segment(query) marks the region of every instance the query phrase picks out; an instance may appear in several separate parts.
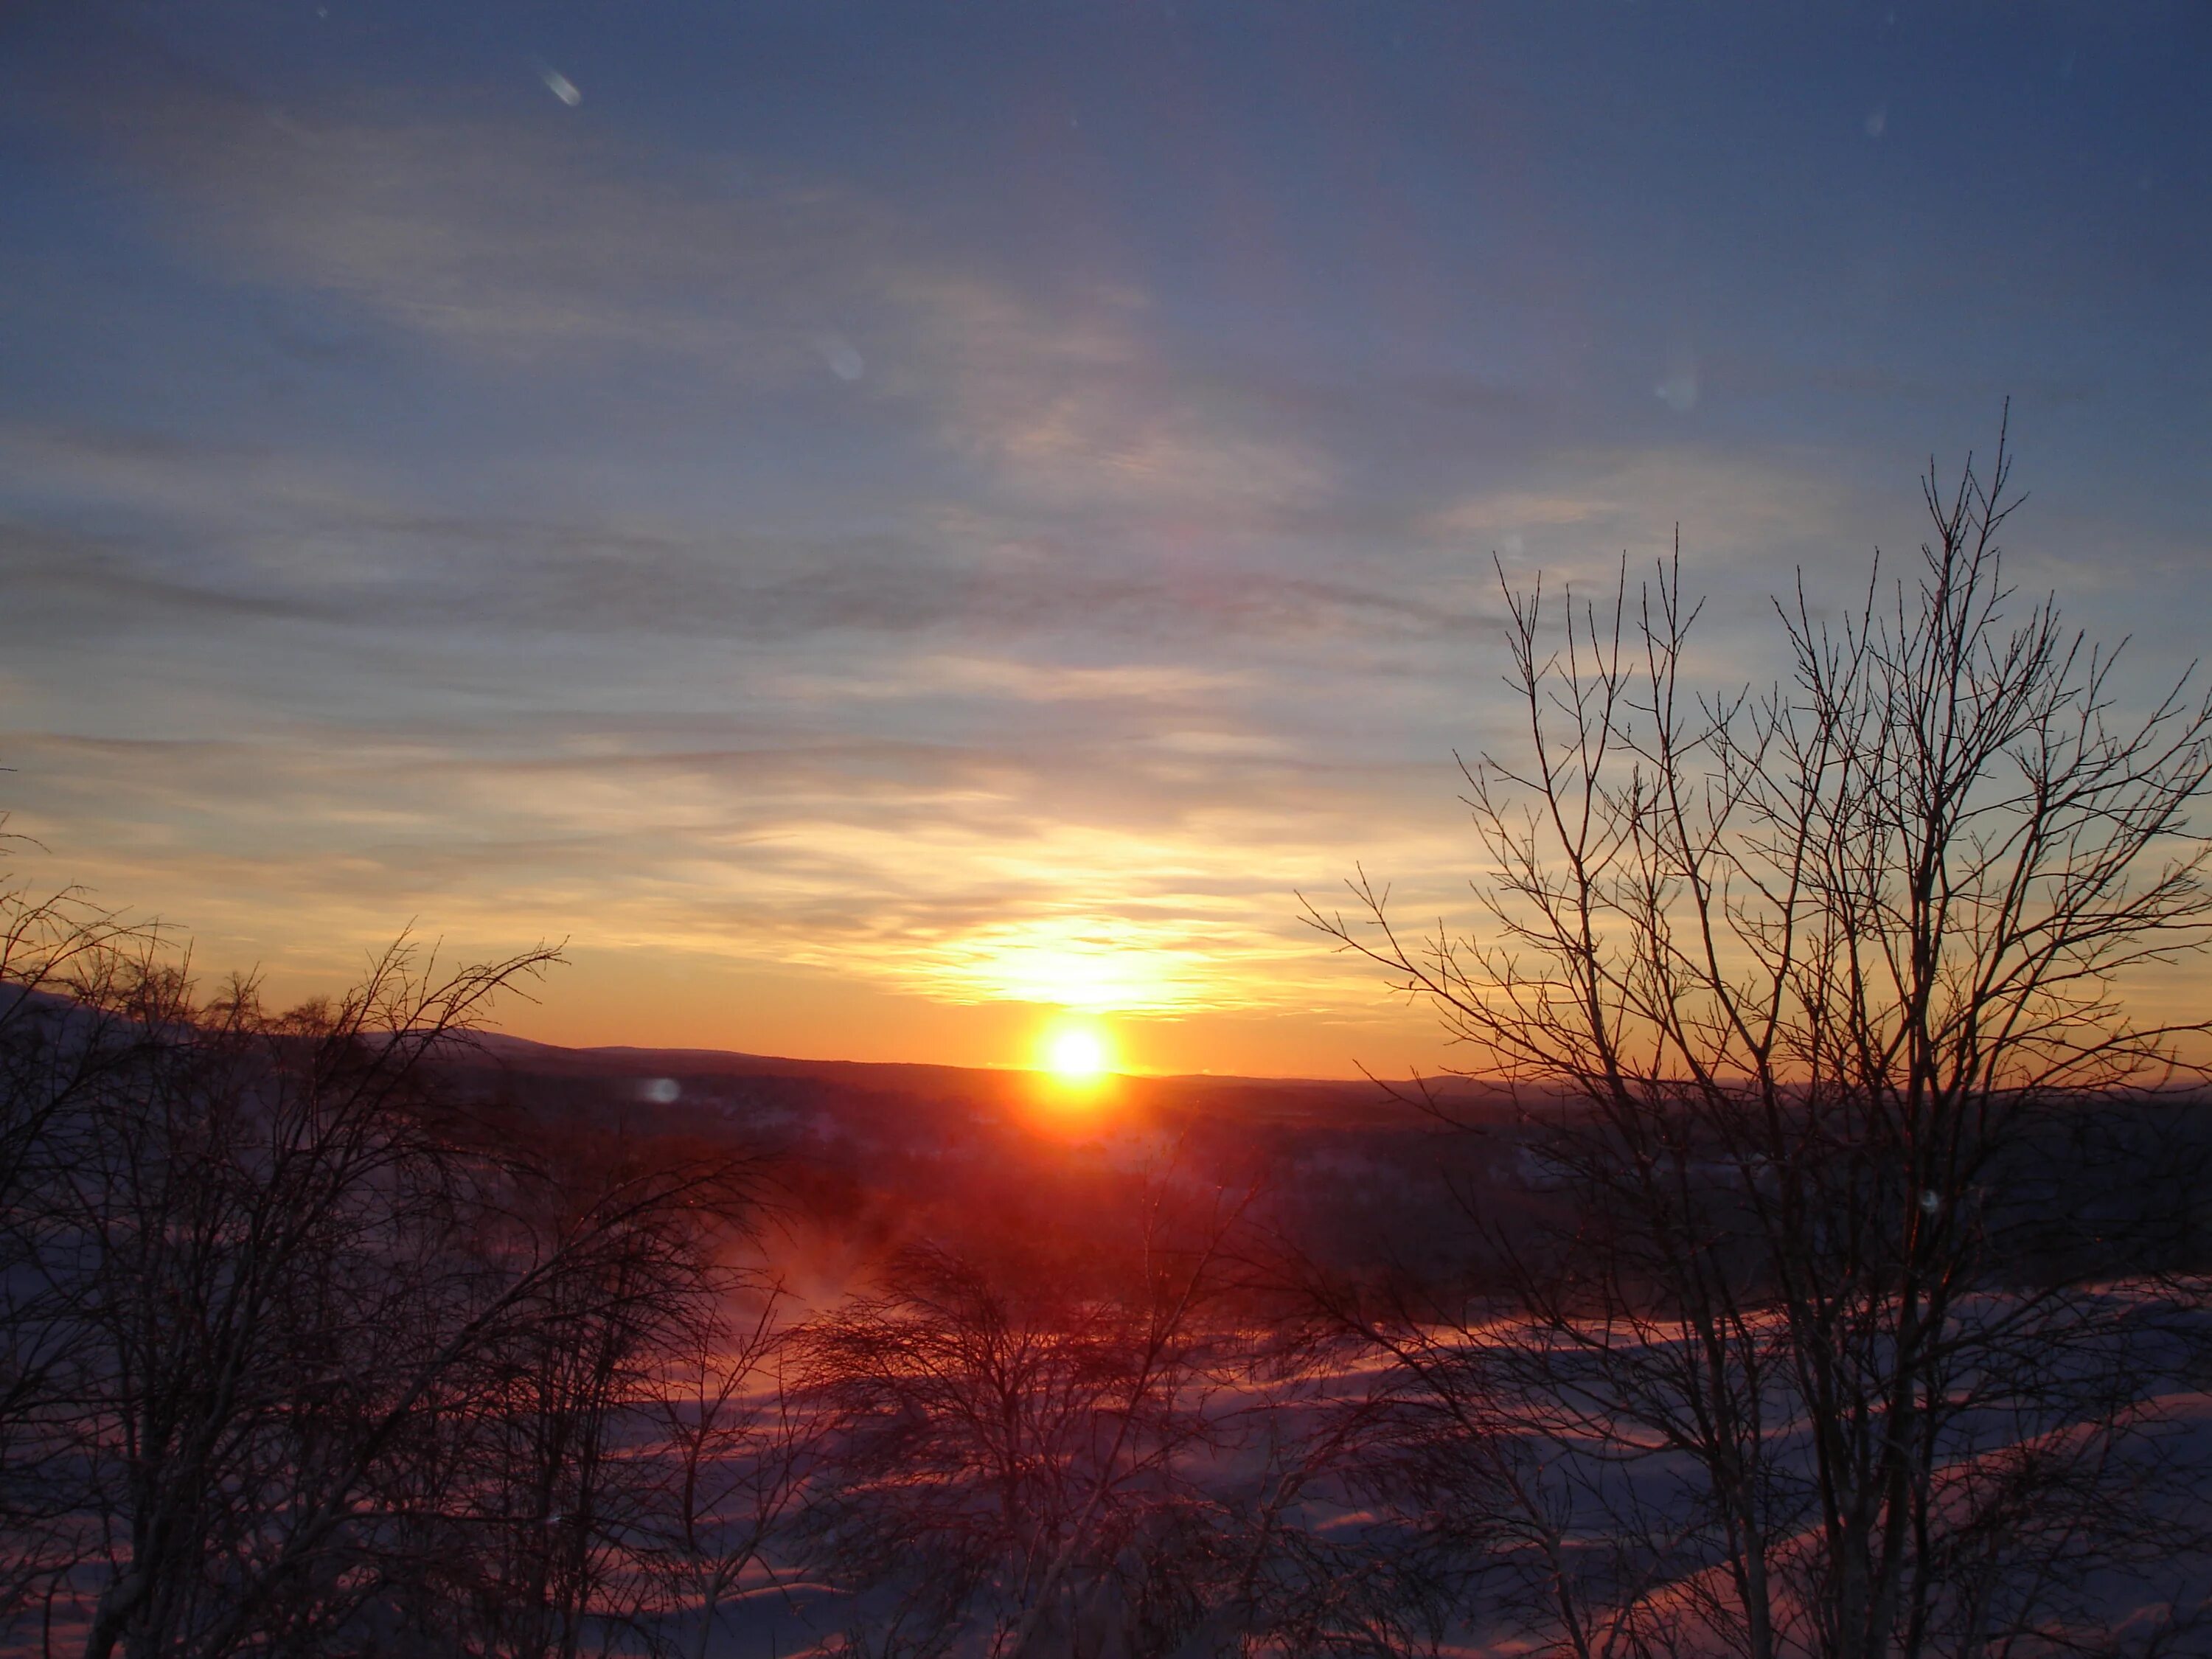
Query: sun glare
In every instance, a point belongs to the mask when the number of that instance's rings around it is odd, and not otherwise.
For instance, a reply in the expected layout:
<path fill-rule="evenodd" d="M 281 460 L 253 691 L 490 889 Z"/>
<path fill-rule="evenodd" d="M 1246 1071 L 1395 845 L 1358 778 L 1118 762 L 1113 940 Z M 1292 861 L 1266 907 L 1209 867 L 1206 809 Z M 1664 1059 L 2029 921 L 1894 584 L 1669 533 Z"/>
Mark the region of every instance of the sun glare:
<path fill-rule="evenodd" d="M 1094 1025 L 1072 1023 L 1060 1025 L 1048 1033 L 1043 1046 L 1044 1067 L 1062 1083 L 1083 1085 L 1097 1082 L 1109 1070 L 1112 1056 L 1104 1036 Z"/>

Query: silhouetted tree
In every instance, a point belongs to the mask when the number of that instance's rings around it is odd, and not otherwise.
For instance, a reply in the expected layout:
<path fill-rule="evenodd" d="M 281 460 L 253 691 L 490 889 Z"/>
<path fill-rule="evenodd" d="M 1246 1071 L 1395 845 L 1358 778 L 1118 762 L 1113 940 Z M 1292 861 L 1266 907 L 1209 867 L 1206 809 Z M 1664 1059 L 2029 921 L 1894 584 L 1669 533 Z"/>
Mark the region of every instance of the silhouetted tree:
<path fill-rule="evenodd" d="M 86 1650 L 216 1655 L 282 1638 L 296 1646 L 326 1638 L 378 1590 L 381 1473 L 457 1371 L 531 1293 L 533 1272 L 489 1282 L 462 1252 L 477 1168 L 423 1109 L 429 1058 L 495 990 L 545 960 L 542 953 L 426 983 L 396 951 L 343 1004 L 266 1017 L 249 985 L 198 1006 L 180 972 L 149 974 L 126 1011 L 141 1040 L 129 1065 L 112 1069 L 71 1123 L 42 1200 L 51 1218 L 43 1269 L 76 1325 L 74 1432 L 111 1564 Z"/>
<path fill-rule="evenodd" d="M 46 1198 L 69 1143 L 65 1134 L 111 1073 L 127 1064 L 142 1040 L 125 1013 L 132 988 L 142 981 L 154 935 L 95 907 L 75 890 L 43 893 L 15 885 L 0 891 L 0 1623 L 52 1590 L 92 1541 L 77 1468 L 67 1456 L 70 1374 L 82 1333 L 71 1304 L 42 1271 L 53 1242 L 53 1216 Z M 18 846 L 0 819 L 0 849 Z"/>
<path fill-rule="evenodd" d="M 2212 707 L 2187 681 L 2126 715 L 2118 661 L 2006 581 L 1996 537 L 2014 506 L 2003 441 L 1989 474 L 1924 482 L 1933 532 L 1917 571 L 1829 625 L 1800 590 L 1776 611 L 1791 667 L 1778 685 L 1702 694 L 1688 682 L 1695 615 L 1674 561 L 1601 607 L 1508 591 L 1510 674 L 1524 719 L 1522 759 L 1467 768 L 1484 921 L 1472 934 L 1407 938 L 1363 874 L 1354 911 L 1311 920 L 1439 1011 L 1472 1075 L 1519 1090 L 1532 1124 L 1525 1155 L 1553 1221 L 1491 1241 L 1510 1293 L 1453 1310 L 1448 1324 L 1370 1320 L 1460 1521 L 1548 1638 L 1581 1659 L 1667 1650 L 1847 1659 L 2054 1650 L 2099 1641 L 2100 1600 L 2132 1573 L 2143 1596 L 2203 1584 L 2203 1505 L 2186 1504 L 2156 1403 L 2198 1286 L 2147 1246 L 2146 1216 L 2087 1202 L 2086 1162 L 2144 1158 L 2128 1136 L 2172 1110 L 2208 1022 L 2137 1016 L 2124 999 L 2146 971 L 2201 951 L 2212 926 L 2203 843 L 2190 823 L 2212 772 Z"/>
<path fill-rule="evenodd" d="M 809 1408 L 791 1369 L 798 1328 L 786 1322 L 787 1297 L 781 1285 L 771 1285 L 751 1297 L 724 1292 L 672 1345 L 658 1405 L 663 1453 L 657 1464 L 660 1485 L 649 1523 L 646 1547 L 676 1622 L 695 1621 L 683 1650 L 693 1659 L 706 1659 L 732 1606 L 787 1591 L 802 1547 L 797 1535 L 825 1451 L 831 1418 Z"/>
<path fill-rule="evenodd" d="M 272 1015 L 248 982 L 204 1001 L 161 939 L 64 896 L 0 901 L 0 1443 L 9 1616 L 56 1588 L 91 1596 L 84 1651 L 172 1656 L 453 1651 L 574 1654 L 636 1623 L 641 1556 L 659 1484 L 625 1442 L 658 1407 L 663 1364 L 720 1293 L 716 1249 L 750 1203 L 749 1158 L 662 1136 L 641 1143 L 462 1106 L 446 1062 L 489 999 L 556 958 L 544 951 L 439 977 L 396 946 L 347 997 Z"/>
<path fill-rule="evenodd" d="M 906 1248 L 887 1267 L 881 1286 L 823 1319 L 805 1340 L 811 1397 L 838 1422 L 837 1460 L 812 1520 L 827 1560 L 848 1583 L 872 1589 L 887 1607 L 862 1638 L 884 1653 L 946 1653 L 969 1633 L 1000 1653 L 1166 1651 L 1204 1616 L 1224 1553 L 1193 1466 L 1219 1448 L 1238 1402 L 1224 1393 L 1242 1356 L 1235 1334 L 1207 1316 L 1230 1282 L 1224 1246 L 1238 1210 L 1214 1211 L 1183 1227 L 1167 1224 L 1156 1199 L 1133 1255 L 1078 1260 L 1048 1242 L 981 1258 L 924 1243 Z"/>
<path fill-rule="evenodd" d="M 630 1137 L 617 1127 L 573 1125 L 534 1135 L 527 1167 L 509 1177 L 512 1195 L 492 1259 L 526 1264 L 531 1285 L 502 1340 L 483 1350 L 462 1467 L 470 1473 L 481 1573 L 471 1589 L 472 1648 L 523 1659 L 561 1658 L 658 1639 L 664 1618 L 657 1554 L 685 1493 L 671 1474 L 687 1449 L 661 1440 L 676 1371 L 726 1329 L 721 1306 L 736 1285 L 720 1258 L 752 1203 L 753 1159 L 675 1137 Z"/>

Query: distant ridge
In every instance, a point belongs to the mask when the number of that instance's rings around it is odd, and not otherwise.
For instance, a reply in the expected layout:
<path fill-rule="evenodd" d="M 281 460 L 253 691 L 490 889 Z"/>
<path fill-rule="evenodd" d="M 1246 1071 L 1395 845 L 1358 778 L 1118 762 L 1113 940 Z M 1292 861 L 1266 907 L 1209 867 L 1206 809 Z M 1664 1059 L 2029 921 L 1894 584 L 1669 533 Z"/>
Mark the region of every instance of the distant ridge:
<path fill-rule="evenodd" d="M 869 1093 L 916 1097 L 940 1103 L 1005 1108 L 1031 1101 L 1049 1079 L 1042 1072 L 1007 1067 L 977 1067 L 917 1062 L 814 1060 L 714 1049 L 611 1045 L 571 1048 L 497 1033 L 477 1033 L 471 1040 L 482 1056 L 506 1069 L 534 1074 L 610 1079 L 792 1079 L 831 1084 Z M 1503 1090 L 1454 1077 L 1393 1081 L 1398 1099 L 1382 1083 L 1368 1080 L 1262 1078 L 1199 1073 L 1160 1075 L 1115 1074 L 1100 1086 L 1104 1096 L 1143 1111 L 1279 1121 L 1329 1121 L 1346 1127 L 1399 1125 L 1425 1115 L 1409 1102 L 1420 1085 L 1454 1108 L 1483 1116 L 1507 1103 Z"/>

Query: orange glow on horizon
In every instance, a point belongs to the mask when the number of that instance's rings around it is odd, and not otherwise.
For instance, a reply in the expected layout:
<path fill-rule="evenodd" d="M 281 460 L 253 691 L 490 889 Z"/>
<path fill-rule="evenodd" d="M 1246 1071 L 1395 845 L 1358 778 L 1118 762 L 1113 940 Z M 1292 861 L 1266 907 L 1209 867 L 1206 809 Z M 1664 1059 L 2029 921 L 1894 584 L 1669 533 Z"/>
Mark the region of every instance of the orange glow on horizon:
<path fill-rule="evenodd" d="M 1031 1039 L 1029 1097 L 1032 1128 L 1049 1138 L 1082 1141 L 1122 1121 L 1127 1103 L 1115 1034 L 1093 1015 L 1074 1009 L 1064 1009 L 1034 1032 Z"/>

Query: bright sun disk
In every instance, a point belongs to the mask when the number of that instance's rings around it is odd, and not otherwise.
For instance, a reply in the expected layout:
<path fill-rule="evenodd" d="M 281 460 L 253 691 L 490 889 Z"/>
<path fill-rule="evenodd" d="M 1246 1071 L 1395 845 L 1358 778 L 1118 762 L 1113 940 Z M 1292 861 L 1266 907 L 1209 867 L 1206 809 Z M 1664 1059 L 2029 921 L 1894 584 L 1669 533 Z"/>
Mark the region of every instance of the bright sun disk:
<path fill-rule="evenodd" d="M 1070 1024 L 1058 1029 L 1048 1036 L 1044 1051 L 1046 1068 L 1064 1082 L 1086 1083 L 1097 1080 L 1108 1070 L 1111 1057 L 1103 1035 L 1091 1027 Z"/>

